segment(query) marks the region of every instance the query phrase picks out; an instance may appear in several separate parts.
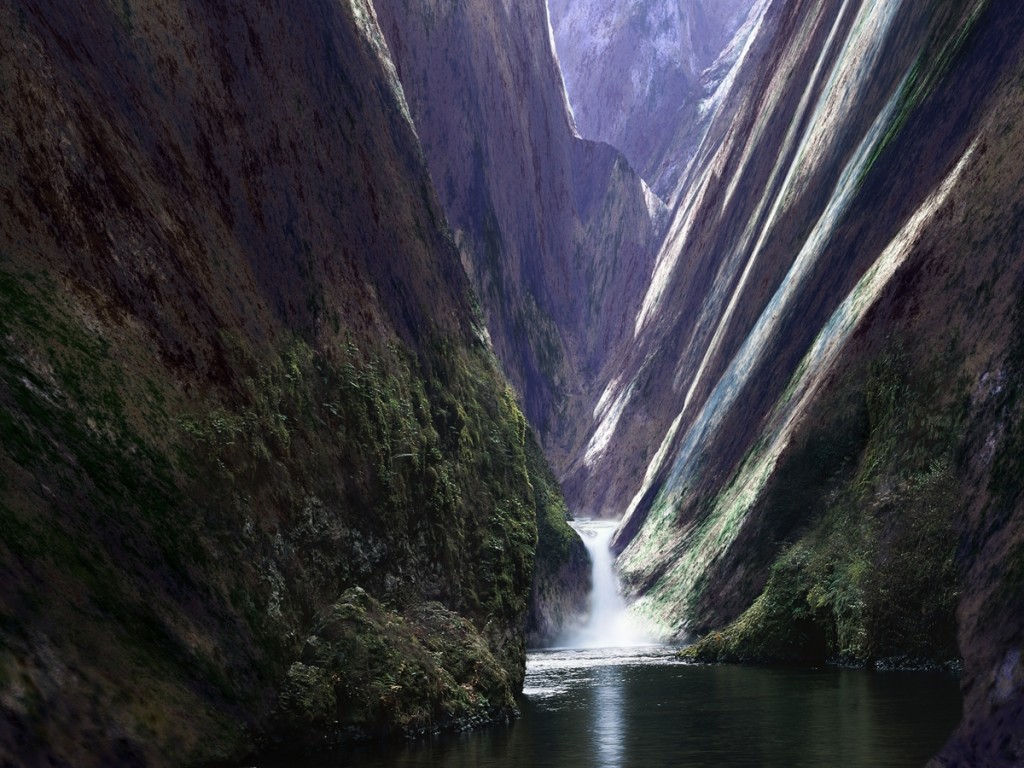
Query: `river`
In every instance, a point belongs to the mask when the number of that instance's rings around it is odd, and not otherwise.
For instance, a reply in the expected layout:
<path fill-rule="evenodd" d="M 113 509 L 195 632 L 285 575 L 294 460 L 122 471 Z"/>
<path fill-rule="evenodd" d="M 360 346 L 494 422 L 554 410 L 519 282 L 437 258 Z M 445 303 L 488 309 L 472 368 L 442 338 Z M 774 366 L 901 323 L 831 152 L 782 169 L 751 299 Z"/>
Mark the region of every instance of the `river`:
<path fill-rule="evenodd" d="M 489 766 L 670 766 L 709 768 L 717 766 L 895 768 L 922 766 L 942 745 L 960 718 L 960 699 L 957 680 L 947 675 L 834 669 L 808 670 L 727 666 L 693 666 L 676 663 L 670 649 L 657 647 L 608 651 L 560 651 L 534 654 L 530 660 L 523 720 L 513 726 L 506 751 Z"/>
<path fill-rule="evenodd" d="M 644 643 L 643 631 L 632 623 L 618 589 L 608 545 L 615 523 L 576 521 L 576 526 L 590 551 L 594 566 L 591 620 L 566 636 L 563 648 L 530 653 L 520 719 L 507 725 L 390 748 L 360 747 L 321 766 L 379 768 L 697 768 L 919 768 L 940 748 L 960 718 L 961 701 L 957 679 L 948 675 L 839 669 L 806 669 L 684 665 L 676 660 L 675 648 Z"/>
<path fill-rule="evenodd" d="M 814 670 L 684 665 L 675 661 L 672 648 L 654 646 L 645 648 L 538 651 L 530 655 L 521 719 L 508 725 L 389 748 L 362 747 L 319 765 L 376 768 L 695 768 L 919 768 L 940 748 L 960 717 L 960 700 L 956 678 L 940 674 L 831 669 Z"/>

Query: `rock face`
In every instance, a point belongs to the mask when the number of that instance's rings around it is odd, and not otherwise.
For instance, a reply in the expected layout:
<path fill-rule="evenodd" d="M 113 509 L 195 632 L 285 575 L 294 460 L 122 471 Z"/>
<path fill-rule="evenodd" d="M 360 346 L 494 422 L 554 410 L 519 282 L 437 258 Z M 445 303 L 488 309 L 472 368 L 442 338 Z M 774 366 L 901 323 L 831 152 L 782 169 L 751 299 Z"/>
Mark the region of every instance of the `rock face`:
<path fill-rule="evenodd" d="M 475 0 L 459 3 L 410 3 L 397 0 L 375 0 L 437 188 L 487 317 L 487 326 L 503 368 L 522 397 L 527 414 L 559 476 L 581 447 L 578 425 L 587 425 L 594 392 L 602 391 L 604 367 L 631 338 L 631 326 L 650 273 L 665 211 L 619 153 L 606 145 L 582 140 L 575 134 L 550 39 L 545 0 L 505 3 Z"/>
<path fill-rule="evenodd" d="M 625 3 L 614 0 L 551 0 L 549 6 L 558 55 L 577 126 L 582 136 L 606 142 L 622 151 L 636 170 L 663 200 L 671 198 L 681 175 L 695 151 L 710 112 L 711 98 L 753 28 L 744 24 L 755 0 L 663 0 Z"/>
<path fill-rule="evenodd" d="M 442 4 L 360 0 L 205 4 L 190 0 L 82 5 L 65 0 L 46 7 L 0 2 L 0 758 L 13 764 L 156 764 L 236 761 L 260 746 L 314 750 L 356 739 L 507 718 L 523 676 L 524 626 L 539 643 L 581 603 L 586 565 L 539 452 L 489 350 L 470 286 L 477 286 L 495 347 L 579 512 L 626 517 L 618 535 L 619 564 L 642 612 L 668 636 L 703 635 L 696 658 L 934 665 L 964 661 L 965 720 L 938 765 L 1018 765 L 1024 728 L 1024 444 L 1024 257 L 1024 9 L 984 0 L 762 0 L 751 7 L 741 35 L 706 77 L 700 119 L 656 151 L 691 161 L 651 167 L 681 179 L 660 253 L 662 208 L 616 149 L 578 138 L 564 100 L 543 2 Z M 640 26 L 666 19 L 670 49 L 680 29 L 728 29 L 730 3 L 620 12 Z M 655 62 L 651 83 L 676 56 L 650 58 L 639 43 L 633 69 Z M 690 60 L 664 83 L 698 75 Z M 625 23 L 608 40 L 636 40 Z"/>
<path fill-rule="evenodd" d="M 529 605 L 525 630 L 528 647 L 551 646 L 566 636 L 568 630 L 583 623 L 587 615 L 592 584 L 592 569 L 589 555 L 581 538 L 567 523 L 569 513 L 557 482 L 545 463 L 540 447 L 528 437 L 527 457 L 531 470 L 531 478 L 536 496 L 538 538 Z"/>
<path fill-rule="evenodd" d="M 362 0 L 244 3 L 132 2 L 0 5 L 0 662 L 0 762 L 15 764 L 152 765 L 237 761 L 260 745 L 312 750 L 359 736 L 421 731 L 509 716 L 525 670 L 523 637 L 538 518 L 558 519 L 543 493 L 525 421 L 492 356 L 373 8 Z M 394 668 L 336 669 L 338 648 L 371 656 L 378 647 L 397 648 L 410 660 L 408 681 Z"/>
<path fill-rule="evenodd" d="M 634 330 L 634 343 L 609 376 L 586 446 L 564 478 L 571 504 L 593 510 L 628 510 L 616 540 L 620 566 L 642 612 L 672 638 L 711 633 L 694 653 L 709 659 L 830 660 L 928 666 L 964 660 L 965 722 L 942 759 L 957 765 L 1010 764 L 1021 759 L 1022 530 L 1018 393 L 1022 250 L 1020 234 L 1024 11 L 1006 3 L 779 0 L 754 7 L 748 40 L 714 100 L 713 114 L 690 166 Z"/>

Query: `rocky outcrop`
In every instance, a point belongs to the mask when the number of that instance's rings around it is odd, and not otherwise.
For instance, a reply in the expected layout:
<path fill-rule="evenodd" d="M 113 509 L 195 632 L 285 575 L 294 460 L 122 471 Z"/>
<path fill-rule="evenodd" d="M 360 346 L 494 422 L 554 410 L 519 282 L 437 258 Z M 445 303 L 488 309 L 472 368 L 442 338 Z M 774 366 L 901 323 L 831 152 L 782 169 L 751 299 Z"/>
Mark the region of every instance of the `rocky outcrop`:
<path fill-rule="evenodd" d="M 509 715 L 524 672 L 523 632 L 540 509 L 527 462 L 527 425 L 496 365 L 372 7 L 361 0 L 214 4 L 185 0 L 154 4 L 0 3 L 0 573 L 0 762 L 15 764 L 158 765 L 240 760 L 260 737 L 288 736 L 293 749 L 316 749 L 352 734 L 417 732 Z M 391 631 L 433 686 L 427 699 L 391 668 L 337 669 L 323 649 L 347 642 L 354 651 L 387 640 Z"/>
<path fill-rule="evenodd" d="M 964 661 L 965 725 L 942 758 L 954 765 L 1009 764 L 1019 759 L 1021 590 L 1018 577 L 1020 514 L 1015 373 L 1022 255 L 1017 225 L 1022 167 L 1016 160 L 1024 133 L 1019 121 L 1023 12 L 1005 4 L 787 0 L 763 4 L 695 156 L 634 328 L 635 341 L 599 401 L 586 447 L 566 476 L 567 494 L 585 509 L 629 509 L 616 539 L 620 566 L 642 612 L 672 638 L 707 634 L 700 651 L 710 658 L 924 664 Z"/>
<path fill-rule="evenodd" d="M 588 138 L 603 141 L 619 149 L 659 196 L 670 200 L 714 109 L 714 95 L 754 28 L 744 24 L 752 6 L 759 5 L 752 0 L 662 0 L 658 2 L 624 3 L 611 0 L 552 0 L 549 4 L 554 37 L 569 99 L 580 134 Z"/>
<path fill-rule="evenodd" d="M 396 726 L 406 735 L 427 735 L 443 729 L 464 729 L 509 718 L 516 709 L 507 669 L 496 659 L 472 622 L 436 603 L 419 604 L 402 615 L 387 609 L 360 588 L 351 588 L 319 617 L 312 634 L 304 641 L 301 657 L 290 666 L 271 719 L 273 737 L 268 749 L 294 751 L 297 744 L 322 750 L 340 748 L 351 742 L 387 737 Z"/>
<path fill-rule="evenodd" d="M 467 268 L 480 297 L 490 335 L 506 373 L 523 399 L 525 410 L 559 476 L 580 446 L 579 426 L 586 424 L 607 363 L 631 339 L 631 324 L 646 285 L 664 216 L 663 207 L 619 153 L 607 145 L 581 140 L 575 133 L 550 39 L 545 0 L 500 4 L 478 0 L 454 4 L 375 1 L 437 187 Z"/>
<path fill-rule="evenodd" d="M 553 645 L 566 635 L 567 631 L 582 624 L 587 616 L 592 585 L 592 568 L 590 558 L 582 539 L 567 523 L 569 513 L 556 480 L 548 468 L 538 444 L 528 437 L 527 454 L 539 512 L 537 520 L 538 538 L 528 612 L 525 630 L 528 647 L 539 648 Z"/>

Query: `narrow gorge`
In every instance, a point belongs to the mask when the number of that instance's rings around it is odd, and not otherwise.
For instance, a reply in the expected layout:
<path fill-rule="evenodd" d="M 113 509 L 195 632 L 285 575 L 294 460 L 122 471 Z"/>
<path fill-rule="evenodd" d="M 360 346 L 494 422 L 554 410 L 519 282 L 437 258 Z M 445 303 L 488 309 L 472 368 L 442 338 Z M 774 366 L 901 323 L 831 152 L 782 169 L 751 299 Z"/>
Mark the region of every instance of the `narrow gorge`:
<path fill-rule="evenodd" d="M 502 765 L 642 765 L 626 701 L 635 688 L 654 698 L 638 707 L 659 733 L 654 763 L 793 765 L 797 754 L 840 765 L 830 734 L 815 750 L 744 743 L 744 756 L 709 758 L 700 735 L 721 725 L 666 681 L 681 675 L 728 720 L 756 722 L 734 690 L 763 685 L 804 713 L 802 693 L 828 679 L 844 689 L 834 707 L 867 712 L 854 686 L 910 711 L 960 685 L 960 726 L 943 703 L 914 747 L 890 754 L 936 766 L 1017 766 L 1024 760 L 1024 22 L 1024 8 L 992 0 L 520 0 L 348 0 L 0 2 L 0 762 L 3 766 L 395 765 L 396 743 L 513 722 L 485 751 Z M 565 721 L 560 696 L 585 677 L 598 738 L 591 753 L 575 744 L 594 728 Z M 938 682 L 913 683 L 853 676 L 860 670 L 932 670 Z M 439 747 L 401 764 L 466 764 L 480 757 Z M 591 555 L 575 528 L 611 539 Z"/>

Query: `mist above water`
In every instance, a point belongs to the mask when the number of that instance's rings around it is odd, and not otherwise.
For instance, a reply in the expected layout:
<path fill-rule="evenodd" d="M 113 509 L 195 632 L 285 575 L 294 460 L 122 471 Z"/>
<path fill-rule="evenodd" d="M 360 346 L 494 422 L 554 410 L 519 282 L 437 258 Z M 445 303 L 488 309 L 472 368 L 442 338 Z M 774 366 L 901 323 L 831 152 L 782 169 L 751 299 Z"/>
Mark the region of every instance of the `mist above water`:
<path fill-rule="evenodd" d="M 576 520 L 571 522 L 572 527 L 579 533 L 589 553 L 592 564 L 592 590 L 590 600 L 590 612 L 587 621 L 579 628 L 568 632 L 562 643 L 565 647 L 583 649 L 632 647 L 650 644 L 652 641 L 629 611 L 621 592 L 610 544 L 612 538 L 618 526 L 618 522 L 603 520 Z"/>

